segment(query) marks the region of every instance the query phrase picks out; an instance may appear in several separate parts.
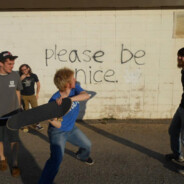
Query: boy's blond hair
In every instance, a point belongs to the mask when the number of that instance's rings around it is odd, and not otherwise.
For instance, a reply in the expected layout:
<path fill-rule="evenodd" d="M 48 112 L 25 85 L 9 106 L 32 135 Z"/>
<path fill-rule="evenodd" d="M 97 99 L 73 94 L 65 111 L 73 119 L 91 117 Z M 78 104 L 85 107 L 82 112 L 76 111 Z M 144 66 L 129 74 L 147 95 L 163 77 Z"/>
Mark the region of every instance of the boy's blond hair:
<path fill-rule="evenodd" d="M 54 82 L 57 88 L 61 91 L 65 91 L 67 83 L 71 84 L 69 83 L 71 83 L 71 78 L 74 73 L 74 71 L 70 69 L 65 67 L 66 68 L 62 68 L 58 70 L 55 74 L 54 78 Z"/>

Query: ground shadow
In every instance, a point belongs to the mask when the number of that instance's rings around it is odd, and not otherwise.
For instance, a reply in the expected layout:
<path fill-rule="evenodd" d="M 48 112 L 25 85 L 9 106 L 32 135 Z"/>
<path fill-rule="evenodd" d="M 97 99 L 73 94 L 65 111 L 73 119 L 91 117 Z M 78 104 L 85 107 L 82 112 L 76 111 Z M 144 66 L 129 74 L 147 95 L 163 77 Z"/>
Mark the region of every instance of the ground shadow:
<path fill-rule="evenodd" d="M 82 120 L 77 121 L 79 124 L 89 129 L 90 129 L 99 134 L 102 135 L 107 138 L 117 142 L 121 144 L 131 148 L 140 152 L 147 155 L 148 156 L 157 160 L 162 163 L 164 167 L 174 172 L 178 172 L 178 169 L 183 169 L 183 166 L 181 166 L 172 162 L 170 162 L 166 161 L 164 155 L 155 151 L 149 149 L 141 145 L 135 143 L 124 138 L 120 137 L 117 136 L 103 130 L 95 127 L 89 124 Z"/>
<path fill-rule="evenodd" d="M 21 177 L 20 175 L 23 184 L 37 184 L 41 173 L 41 170 L 36 161 L 30 152 L 27 150 L 22 142 L 20 140 L 19 147 L 18 163 L 21 170 Z M 5 139 L 5 154 L 7 157 L 10 168 L 11 168 L 11 155 L 9 143 L 7 139 Z"/>

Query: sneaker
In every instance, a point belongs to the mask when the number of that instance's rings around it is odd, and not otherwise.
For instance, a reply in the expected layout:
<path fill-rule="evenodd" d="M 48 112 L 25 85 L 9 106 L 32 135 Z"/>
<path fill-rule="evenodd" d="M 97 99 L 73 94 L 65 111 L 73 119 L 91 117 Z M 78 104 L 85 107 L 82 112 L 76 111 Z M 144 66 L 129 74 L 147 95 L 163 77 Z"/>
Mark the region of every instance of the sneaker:
<path fill-rule="evenodd" d="M 180 169 L 179 168 L 178 173 L 184 176 L 184 169 Z"/>
<path fill-rule="evenodd" d="M 81 160 L 79 156 L 77 155 L 79 154 L 76 154 L 76 158 L 81 161 L 84 162 L 89 165 L 93 165 L 94 163 L 94 162 L 90 156 L 89 158 L 85 160 Z"/>
<path fill-rule="evenodd" d="M 184 161 L 184 157 L 183 156 L 179 156 L 178 160 L 176 161 L 183 163 Z"/>
<path fill-rule="evenodd" d="M 39 124 L 37 124 L 35 128 L 36 130 L 40 130 L 38 131 L 45 129 Z"/>
<path fill-rule="evenodd" d="M 165 156 L 166 160 L 171 161 L 178 163 L 184 163 L 184 157 L 183 156 L 179 156 L 177 157 L 173 154 L 166 154 Z"/>
<path fill-rule="evenodd" d="M 0 171 L 4 171 L 7 170 L 8 166 L 6 158 L 5 160 L 0 160 Z"/>
<path fill-rule="evenodd" d="M 17 167 L 12 167 L 11 173 L 13 177 L 17 177 L 20 176 L 20 169 Z"/>
<path fill-rule="evenodd" d="M 94 162 L 90 156 L 88 159 L 86 159 L 85 163 L 89 165 L 93 165 L 94 163 Z"/>
<path fill-rule="evenodd" d="M 30 130 L 26 127 L 25 127 L 21 129 L 24 133 L 26 133 Z"/>

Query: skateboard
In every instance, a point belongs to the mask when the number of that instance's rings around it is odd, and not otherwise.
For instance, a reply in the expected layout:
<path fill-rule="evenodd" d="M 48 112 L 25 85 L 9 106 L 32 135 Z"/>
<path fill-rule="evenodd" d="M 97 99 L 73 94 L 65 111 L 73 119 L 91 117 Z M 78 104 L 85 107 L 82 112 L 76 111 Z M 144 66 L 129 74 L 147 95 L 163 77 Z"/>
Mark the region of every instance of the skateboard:
<path fill-rule="evenodd" d="M 12 116 L 18 113 L 18 112 L 22 112 L 23 110 L 19 108 L 20 109 L 17 109 L 11 112 L 0 117 L 0 120 L 6 120 L 10 118 Z"/>
<path fill-rule="evenodd" d="M 60 105 L 57 104 L 56 101 L 51 102 L 31 109 L 20 112 L 10 117 L 7 122 L 6 126 L 11 130 L 17 130 L 25 126 L 41 122 L 49 119 L 62 117 L 63 116 L 68 113 L 72 105 L 72 102 L 70 98 L 65 98 L 63 99 L 62 100 L 62 104 Z"/>
<path fill-rule="evenodd" d="M 5 126 L 8 119 L 12 116 L 18 113 L 18 112 L 22 112 L 22 109 L 17 109 L 13 111 L 0 117 L 0 126 Z"/>

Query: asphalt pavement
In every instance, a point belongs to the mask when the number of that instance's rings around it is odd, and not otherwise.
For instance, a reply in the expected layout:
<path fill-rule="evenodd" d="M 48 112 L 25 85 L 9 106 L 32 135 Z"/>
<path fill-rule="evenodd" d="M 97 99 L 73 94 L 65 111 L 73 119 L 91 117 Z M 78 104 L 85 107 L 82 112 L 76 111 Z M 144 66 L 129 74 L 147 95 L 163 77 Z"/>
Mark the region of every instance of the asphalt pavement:
<path fill-rule="evenodd" d="M 178 169 L 183 169 L 183 166 L 168 162 L 164 158 L 164 154 L 170 153 L 168 129 L 171 120 L 90 120 L 77 122 L 77 125 L 89 138 L 92 142 L 92 149 L 91 156 L 95 161 L 94 165 L 90 166 L 80 161 L 75 158 L 76 147 L 67 143 L 64 158 L 59 171 L 55 179 L 54 184 L 180 184 L 184 183 L 184 176 L 178 173 Z M 47 133 L 47 123 L 43 121 L 44 130 L 38 131 L 31 129 L 27 134 L 20 130 L 20 139 L 21 139 L 19 155 L 19 165 L 21 169 L 21 176 L 17 178 L 12 177 L 9 169 L 3 172 L 0 172 L 0 184 L 37 184 L 46 160 L 50 157 L 49 144 Z M 7 142 L 5 146 L 6 155 L 10 163 L 9 147 Z"/>

